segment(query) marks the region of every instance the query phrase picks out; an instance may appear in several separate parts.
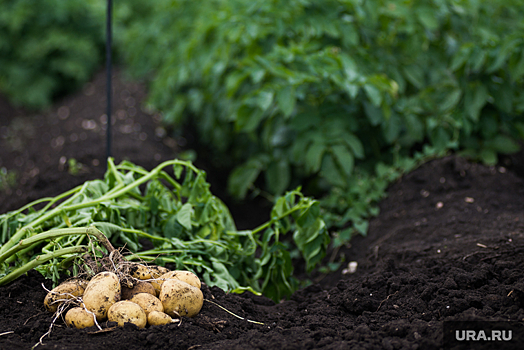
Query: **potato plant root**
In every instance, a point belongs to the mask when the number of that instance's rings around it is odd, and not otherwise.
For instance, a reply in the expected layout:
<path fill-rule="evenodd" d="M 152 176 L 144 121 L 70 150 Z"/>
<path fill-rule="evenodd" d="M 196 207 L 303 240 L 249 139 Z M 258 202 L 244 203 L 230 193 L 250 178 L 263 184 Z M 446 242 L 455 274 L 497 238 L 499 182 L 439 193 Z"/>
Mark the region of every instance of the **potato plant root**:
<path fill-rule="evenodd" d="M 124 349 L 128 350 L 151 349 L 350 349 L 440 349 L 442 344 L 442 321 L 447 320 L 524 320 L 524 180 L 512 172 L 523 167 L 522 152 L 508 168 L 477 166 L 454 156 L 430 162 L 391 186 L 378 217 L 372 220 L 368 236 L 354 238 L 351 247 L 341 249 L 338 254 L 345 254 L 346 264 L 352 260 L 359 261 L 355 274 L 342 275 L 343 266 L 337 271 L 325 276 L 317 272 L 310 277 L 315 283 L 297 292 L 288 300 L 276 305 L 270 300 L 247 293 L 241 295 L 227 294 L 217 288 L 202 287 L 204 298 L 215 302 L 242 317 L 265 323 L 261 325 L 238 319 L 205 301 L 198 316 L 167 325 L 139 329 L 134 325 L 112 328 L 113 324 L 102 324 L 105 333 L 94 327 L 79 330 L 66 327 L 59 319 L 51 334 L 36 349 Z M 103 94 L 103 88 L 95 81 L 97 89 L 91 96 L 81 92 L 75 97 L 76 105 L 65 99 L 53 111 L 64 105 L 71 109 L 70 117 L 50 126 L 59 130 L 49 135 L 48 143 L 63 134 L 65 142 L 62 152 L 78 152 L 77 159 L 88 166 L 92 173 L 81 173 L 80 178 L 67 175 L 67 171 L 56 172 L 60 153 L 35 137 L 27 139 L 25 151 L 15 155 L 33 163 L 24 175 L 20 196 L 6 195 L 1 196 L 3 211 L 17 208 L 30 200 L 61 192 L 66 185 L 101 175 L 91 161 L 98 153 L 103 154 L 103 139 L 92 130 L 84 129 L 72 120 L 77 116 L 89 120 L 104 113 L 102 104 L 99 111 L 89 111 L 89 107 L 99 104 L 96 100 L 86 100 Z M 47 292 L 40 286 L 53 287 L 39 274 L 33 271 L 0 289 L 0 349 L 29 349 L 46 333 L 54 315 L 44 309 L 43 300 Z M 165 143 L 156 139 L 145 114 L 138 109 L 134 118 L 117 119 L 116 131 L 119 137 L 115 157 L 125 157 L 149 169 L 156 153 L 168 158 Z M 137 90 L 119 81 L 117 86 L 117 109 L 128 110 L 121 98 L 133 96 L 138 100 Z M 120 127 L 128 119 L 143 126 L 136 135 L 119 133 Z M 70 134 L 85 132 L 90 143 L 71 142 Z M 0 156 L 4 166 L 17 164 L 11 152 Z M 258 206 L 244 205 L 241 210 L 258 215 L 261 211 Z M 41 150 L 50 148 L 49 163 L 43 162 Z M 3 114 L 12 120 L 22 112 L 10 111 Z M 146 141 L 137 141 L 141 132 L 150 133 Z M 304 268 L 298 261 L 295 268 L 301 277 Z M 87 114 L 73 113 L 80 106 L 84 106 Z M 59 129 L 63 123 L 71 129 Z M 256 227 L 251 222 L 244 227 Z M 4 145 L 0 151 L 11 149 Z M 44 123 L 54 117 L 50 114 Z M 101 146 L 93 151 L 92 145 Z M 97 168 L 103 168 L 103 160 Z"/>

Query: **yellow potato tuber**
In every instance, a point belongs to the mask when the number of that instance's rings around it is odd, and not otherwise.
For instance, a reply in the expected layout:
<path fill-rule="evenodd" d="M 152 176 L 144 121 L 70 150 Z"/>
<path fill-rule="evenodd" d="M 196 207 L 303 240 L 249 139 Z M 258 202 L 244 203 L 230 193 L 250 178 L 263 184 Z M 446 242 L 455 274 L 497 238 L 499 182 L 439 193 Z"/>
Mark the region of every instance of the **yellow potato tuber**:
<path fill-rule="evenodd" d="M 155 280 L 150 282 L 151 283 L 159 295 L 161 288 L 164 281 L 170 279 L 177 279 L 185 282 L 199 289 L 201 288 L 201 282 L 199 278 L 193 273 L 189 271 L 179 270 L 170 271 L 162 275 Z"/>
<path fill-rule="evenodd" d="M 164 312 L 172 317 L 181 316 L 194 317 L 199 313 L 203 305 L 203 294 L 201 290 L 187 283 L 177 279 L 169 279 L 163 282 L 159 297 L 164 307 Z"/>
<path fill-rule="evenodd" d="M 94 276 L 89 282 L 84 292 L 83 298 L 84 304 L 89 311 L 93 312 L 96 316 L 97 320 L 101 320 L 106 319 L 109 308 L 114 304 L 120 300 L 121 294 L 121 286 L 118 277 L 113 272 L 103 272 Z"/>
<path fill-rule="evenodd" d="M 159 266 L 153 265 L 149 266 L 140 264 L 133 264 L 129 270 L 129 274 L 133 277 L 140 280 L 147 280 L 157 278 L 166 273 L 169 272 L 169 269 Z"/>
<path fill-rule="evenodd" d="M 95 315 L 82 307 L 74 307 L 67 311 L 65 317 L 65 321 L 68 326 L 72 326 L 78 329 L 81 329 L 94 326 L 95 324 Z"/>
<path fill-rule="evenodd" d="M 177 320 L 172 319 L 171 316 L 170 316 L 163 312 L 157 311 L 151 311 L 147 317 L 147 321 L 150 326 L 161 325 L 172 323 Z"/>
<path fill-rule="evenodd" d="M 121 299 L 123 300 L 127 300 L 131 299 L 134 295 L 141 293 L 148 293 L 154 296 L 158 295 L 155 289 L 151 283 L 143 281 L 138 281 L 133 283 L 134 284 L 132 288 L 129 288 L 125 286 L 122 286 L 121 291 Z"/>
<path fill-rule="evenodd" d="M 88 281 L 81 279 L 76 279 L 74 280 L 70 280 L 63 283 L 51 290 L 46 296 L 44 300 L 44 305 L 47 310 L 54 313 L 62 302 L 68 299 L 73 299 L 71 298 L 82 296 L 87 285 Z"/>
<path fill-rule="evenodd" d="M 155 296 L 147 293 L 140 293 L 133 296 L 129 301 L 133 302 L 139 305 L 143 309 L 147 316 L 150 312 L 154 311 L 158 311 L 163 312 L 164 310 L 162 302 Z"/>
<path fill-rule="evenodd" d="M 144 328 L 147 323 L 147 319 L 146 315 L 144 311 L 139 305 L 135 303 L 130 301 L 124 300 L 125 301 L 120 301 L 114 304 L 109 308 L 108 315 L 108 320 L 110 321 L 117 322 L 119 326 L 123 327 L 126 322 L 134 324 L 140 328 Z"/>

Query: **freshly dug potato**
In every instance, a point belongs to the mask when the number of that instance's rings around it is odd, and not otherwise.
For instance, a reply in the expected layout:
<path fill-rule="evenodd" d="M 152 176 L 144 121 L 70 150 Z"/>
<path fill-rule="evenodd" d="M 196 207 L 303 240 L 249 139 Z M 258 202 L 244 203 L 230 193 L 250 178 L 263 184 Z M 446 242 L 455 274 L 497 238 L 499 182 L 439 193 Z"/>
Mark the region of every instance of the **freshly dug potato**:
<path fill-rule="evenodd" d="M 139 305 L 143 309 L 147 317 L 150 312 L 154 311 L 158 311 L 163 312 L 164 310 L 162 302 L 155 296 L 148 293 L 140 293 L 133 296 L 129 301 L 133 302 Z"/>
<path fill-rule="evenodd" d="M 197 276 L 193 273 L 189 271 L 175 270 L 176 271 L 171 271 L 164 274 L 159 277 L 155 280 L 150 282 L 151 283 L 159 295 L 161 288 L 162 284 L 165 280 L 172 279 L 177 279 L 185 282 L 199 289 L 201 288 L 201 282 Z"/>
<path fill-rule="evenodd" d="M 91 279 L 84 292 L 83 298 L 84 304 L 89 311 L 93 312 L 96 316 L 97 320 L 101 320 L 106 319 L 109 308 L 114 304 L 120 300 L 121 294 L 121 286 L 118 277 L 114 273 L 105 271 L 107 272 L 102 272 L 96 275 Z"/>
<path fill-rule="evenodd" d="M 76 307 L 69 309 L 65 316 L 65 321 L 68 326 L 72 326 L 78 329 L 82 329 L 88 327 L 95 326 L 95 318 L 93 314 L 82 307 Z"/>
<path fill-rule="evenodd" d="M 48 311 L 55 313 L 58 307 L 62 303 L 64 299 L 70 299 L 74 297 L 82 296 L 87 285 L 89 281 L 81 279 L 72 280 L 66 281 L 53 289 L 47 294 L 44 300 L 44 305 Z"/>
<path fill-rule="evenodd" d="M 203 304 L 203 295 L 201 290 L 187 283 L 177 279 L 169 279 L 163 282 L 159 298 L 163 304 L 165 313 L 173 317 L 177 316 L 177 314 L 181 316 L 194 317 L 200 312 Z"/>
<path fill-rule="evenodd" d="M 139 305 L 135 303 L 130 301 L 125 300 L 117 302 L 110 307 L 108 313 L 108 320 L 110 321 L 117 322 L 119 326 L 123 327 L 125 322 L 132 323 L 140 328 L 144 328 L 147 323 L 147 319 L 146 315 L 144 311 Z"/>
<path fill-rule="evenodd" d="M 157 311 L 151 311 L 147 317 L 147 323 L 152 326 L 157 325 L 163 325 L 171 323 L 173 323 L 174 320 L 170 316 L 163 312 Z"/>
<path fill-rule="evenodd" d="M 129 274 L 133 277 L 142 280 L 147 280 L 157 278 L 166 273 L 169 272 L 169 269 L 159 266 L 154 265 L 148 266 L 140 264 L 134 264 L 130 269 Z"/>
<path fill-rule="evenodd" d="M 134 282 L 133 288 L 129 288 L 125 286 L 122 286 L 121 291 L 121 299 L 123 300 L 127 300 L 131 299 L 134 295 L 141 293 L 148 293 L 154 296 L 158 295 L 155 289 L 151 283 L 143 281 L 137 281 L 139 282 Z"/>

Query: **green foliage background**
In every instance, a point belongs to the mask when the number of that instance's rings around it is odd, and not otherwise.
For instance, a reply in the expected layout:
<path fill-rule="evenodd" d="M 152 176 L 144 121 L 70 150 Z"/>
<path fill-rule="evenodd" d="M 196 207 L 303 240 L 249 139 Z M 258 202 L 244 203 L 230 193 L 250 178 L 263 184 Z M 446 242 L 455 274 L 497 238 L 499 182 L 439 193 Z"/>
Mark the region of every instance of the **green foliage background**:
<path fill-rule="evenodd" d="M 354 232 L 366 233 L 368 216 L 377 213 L 372 204 L 381 198 L 388 183 L 423 160 L 453 150 L 488 164 L 496 164 L 499 154 L 519 151 L 517 140 L 524 138 L 523 108 L 524 40 L 521 34 L 524 26 L 524 6 L 522 1 L 446 0 L 403 1 L 395 0 L 329 0 L 251 1 L 239 0 L 195 2 L 170 0 L 155 2 L 144 17 L 129 24 L 125 42 L 126 61 L 132 69 L 151 78 L 151 103 L 164 112 L 165 122 L 174 126 L 192 121 L 199 131 L 199 138 L 212 148 L 220 165 L 234 168 L 230 176 L 229 191 L 242 198 L 257 185 L 277 196 L 301 182 L 307 192 L 320 196 L 331 226 L 341 228 L 335 244 L 346 242 Z"/>
<path fill-rule="evenodd" d="M 92 74 L 101 64 L 104 51 L 104 19 L 105 14 L 104 1 L 96 0 L 37 0 L 2 0 L 0 4 L 0 91 L 9 97 L 13 103 L 28 108 L 38 109 L 48 106 L 57 95 L 75 88 L 90 79 Z"/>

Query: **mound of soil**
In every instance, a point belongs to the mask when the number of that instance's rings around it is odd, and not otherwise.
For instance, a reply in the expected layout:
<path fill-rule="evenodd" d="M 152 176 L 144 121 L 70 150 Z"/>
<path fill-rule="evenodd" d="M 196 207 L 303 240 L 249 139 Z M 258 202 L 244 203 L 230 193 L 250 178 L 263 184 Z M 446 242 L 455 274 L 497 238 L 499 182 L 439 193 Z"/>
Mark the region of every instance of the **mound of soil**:
<path fill-rule="evenodd" d="M 524 321 L 524 180 L 509 169 L 502 167 L 486 167 L 452 156 L 425 164 L 390 187 L 378 217 L 372 220 L 368 237 L 355 237 L 350 247 L 340 250 L 347 260 L 358 261 L 357 272 L 344 275 L 341 270 L 326 276 L 313 276 L 319 282 L 297 292 L 289 300 L 276 304 L 266 298 L 247 293 L 239 295 L 224 293 L 221 289 L 203 287 L 205 298 L 222 306 L 245 319 L 239 319 L 206 301 L 199 316 L 176 324 L 139 329 L 131 325 L 121 328 L 106 327 L 102 332 L 94 328 L 79 330 L 67 328 L 60 319 L 39 349 L 286 349 L 440 349 L 443 344 L 443 322 L 449 320 Z M 103 173 L 104 143 L 103 97 L 96 92 L 102 90 L 103 79 L 100 75 L 82 92 L 67 98 L 45 115 L 32 116 L 1 101 L 2 124 L 1 129 L 0 167 L 16 171 L 21 182 L 1 195 L 1 212 L 17 208 L 33 199 L 60 193 L 66 189 Z M 184 141 L 167 138 L 154 113 L 139 108 L 139 102 L 146 96 L 142 86 L 116 79 L 117 117 L 115 128 L 115 159 L 128 159 L 148 168 L 173 155 Z M 47 332 L 54 316 L 44 310 L 42 302 L 46 293 L 41 285 L 52 287 L 40 274 L 33 272 L 0 289 L 0 349 L 29 349 Z M 82 164 L 77 175 L 71 175 L 66 161 L 72 157 Z M 252 211 L 258 207 L 244 206 Z M 30 117 L 32 126 L 25 124 Z"/>

